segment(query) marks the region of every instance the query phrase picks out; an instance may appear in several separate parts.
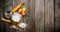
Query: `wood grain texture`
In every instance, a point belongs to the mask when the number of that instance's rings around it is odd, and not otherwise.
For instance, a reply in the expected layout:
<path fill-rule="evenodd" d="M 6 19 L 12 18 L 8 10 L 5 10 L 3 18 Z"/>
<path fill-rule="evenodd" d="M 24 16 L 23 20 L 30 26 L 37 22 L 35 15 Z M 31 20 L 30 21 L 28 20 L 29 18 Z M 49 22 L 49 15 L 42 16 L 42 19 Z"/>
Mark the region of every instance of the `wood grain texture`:
<path fill-rule="evenodd" d="M 27 32 L 34 32 L 34 29 L 35 25 L 34 27 L 35 23 L 34 25 L 35 21 L 35 0 L 29 0 L 27 4 L 28 4 L 27 10 L 28 8 L 28 14 L 31 16 L 27 18 L 28 27 L 27 28 Z"/>
<path fill-rule="evenodd" d="M 35 0 L 35 32 L 44 32 L 44 0 Z"/>
<path fill-rule="evenodd" d="M 11 11 L 13 5 L 12 0 L 8 1 L 10 0 L 6 0 L 4 4 L 5 4 L 5 7 L 3 11 L 5 13 L 7 11 Z M 5 31 L 8 32 L 13 32 L 14 30 L 15 29 L 10 29 L 10 26 L 11 24 L 5 22 L 5 29 L 6 27 Z M 3 13 L 3 15 L 4 15 L 4 14 Z"/>
<path fill-rule="evenodd" d="M 55 0 L 55 30 L 56 32 L 60 32 L 60 0 Z"/>
<path fill-rule="evenodd" d="M 45 0 L 45 32 L 54 32 L 54 0 Z"/>
<path fill-rule="evenodd" d="M 0 26 L 0 32 L 6 32 L 5 29 L 6 31 L 5 24 L 5 23 L 0 20 Z M 4 3 L 3 2 L 5 1 L 1 0 L 3 1 L 0 0 L 0 16 L 1 16 L 0 19 L 1 19 L 2 16 L 3 17 L 3 15 L 2 15 L 3 13 L 2 14 L 3 11 Z"/>

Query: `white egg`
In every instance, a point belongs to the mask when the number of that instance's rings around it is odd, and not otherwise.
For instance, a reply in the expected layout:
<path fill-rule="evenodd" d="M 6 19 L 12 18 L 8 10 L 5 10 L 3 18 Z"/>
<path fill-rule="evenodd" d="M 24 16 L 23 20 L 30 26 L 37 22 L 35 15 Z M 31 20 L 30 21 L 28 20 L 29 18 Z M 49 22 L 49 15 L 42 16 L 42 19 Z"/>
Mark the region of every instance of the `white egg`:
<path fill-rule="evenodd" d="M 17 25 L 21 28 L 26 28 L 27 24 L 25 23 L 20 23 Z"/>
<path fill-rule="evenodd" d="M 22 15 L 16 12 L 12 15 L 12 18 L 11 18 L 14 22 L 18 22 L 22 19 Z"/>

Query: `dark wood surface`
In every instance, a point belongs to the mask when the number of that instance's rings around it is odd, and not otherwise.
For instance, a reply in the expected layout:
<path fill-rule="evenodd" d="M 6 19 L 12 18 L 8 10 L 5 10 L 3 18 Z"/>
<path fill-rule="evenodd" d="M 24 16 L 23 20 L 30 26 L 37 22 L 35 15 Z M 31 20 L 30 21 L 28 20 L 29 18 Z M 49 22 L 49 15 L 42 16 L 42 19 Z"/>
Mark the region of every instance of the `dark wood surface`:
<path fill-rule="evenodd" d="M 55 30 L 56 32 L 60 32 L 60 0 L 55 0 Z"/>

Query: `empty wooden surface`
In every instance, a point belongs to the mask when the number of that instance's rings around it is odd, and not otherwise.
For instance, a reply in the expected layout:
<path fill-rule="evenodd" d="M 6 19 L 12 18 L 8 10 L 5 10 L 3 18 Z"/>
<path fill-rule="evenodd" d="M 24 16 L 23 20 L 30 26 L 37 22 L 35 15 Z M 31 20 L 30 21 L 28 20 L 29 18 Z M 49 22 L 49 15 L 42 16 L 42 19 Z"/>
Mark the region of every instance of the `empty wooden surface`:
<path fill-rule="evenodd" d="M 35 32 L 44 32 L 44 0 L 35 0 Z"/>
<path fill-rule="evenodd" d="M 45 32 L 54 32 L 54 0 L 45 0 Z"/>

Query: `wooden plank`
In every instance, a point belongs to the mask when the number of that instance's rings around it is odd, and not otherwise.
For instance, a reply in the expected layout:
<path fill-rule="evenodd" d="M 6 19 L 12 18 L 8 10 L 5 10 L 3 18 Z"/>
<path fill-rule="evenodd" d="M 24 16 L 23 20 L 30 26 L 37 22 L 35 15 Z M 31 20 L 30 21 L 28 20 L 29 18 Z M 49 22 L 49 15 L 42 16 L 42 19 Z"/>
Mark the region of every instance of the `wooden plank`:
<path fill-rule="evenodd" d="M 2 12 L 4 11 L 3 6 L 4 8 L 4 1 L 2 0 L 0 0 L 0 20 L 1 18 L 3 14 Z M 6 27 L 5 29 L 5 24 L 4 21 L 3 23 L 1 19 L 0 21 L 0 32 L 7 32 L 5 31 Z"/>
<path fill-rule="evenodd" d="M 55 30 L 56 32 L 60 32 L 60 0 L 55 0 Z"/>
<path fill-rule="evenodd" d="M 16 6 L 18 3 L 19 5 L 21 0 L 13 0 L 13 8 L 16 7 Z"/>
<path fill-rule="evenodd" d="M 54 32 L 54 0 L 45 0 L 45 32 Z"/>
<path fill-rule="evenodd" d="M 11 11 L 13 3 L 12 4 L 12 0 L 8 1 L 10 0 L 6 0 L 5 3 L 5 7 L 3 12 L 5 13 L 7 11 Z M 6 30 L 5 28 L 6 32 L 13 32 L 15 30 L 12 29 L 11 31 L 10 26 L 11 24 L 5 22 L 4 21 L 5 25 Z M 3 13 L 3 15 L 4 15 L 4 14 Z"/>
<path fill-rule="evenodd" d="M 28 7 L 29 13 L 27 13 L 31 16 L 27 18 L 28 24 L 27 32 L 36 32 L 34 31 L 35 25 L 34 27 L 35 23 L 34 25 L 35 21 L 35 0 L 29 0 L 28 3 Z"/>
<path fill-rule="evenodd" d="M 44 32 L 44 0 L 36 0 L 35 3 L 35 32 Z"/>

